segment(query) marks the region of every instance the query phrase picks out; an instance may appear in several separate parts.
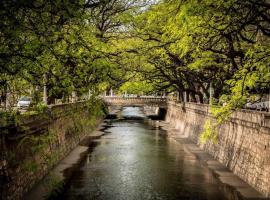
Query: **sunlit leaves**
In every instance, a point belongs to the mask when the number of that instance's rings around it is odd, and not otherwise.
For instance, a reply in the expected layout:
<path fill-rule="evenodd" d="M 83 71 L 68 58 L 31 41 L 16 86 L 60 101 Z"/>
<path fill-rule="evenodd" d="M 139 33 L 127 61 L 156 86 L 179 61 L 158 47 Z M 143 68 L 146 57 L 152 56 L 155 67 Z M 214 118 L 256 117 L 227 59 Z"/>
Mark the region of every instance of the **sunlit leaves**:
<path fill-rule="evenodd" d="M 134 80 L 136 81 L 132 81 L 124 83 L 120 88 L 119 91 L 124 94 L 126 91 L 129 94 L 140 94 L 140 95 L 152 93 L 154 88 L 152 84 L 145 81 L 138 81 Z"/>

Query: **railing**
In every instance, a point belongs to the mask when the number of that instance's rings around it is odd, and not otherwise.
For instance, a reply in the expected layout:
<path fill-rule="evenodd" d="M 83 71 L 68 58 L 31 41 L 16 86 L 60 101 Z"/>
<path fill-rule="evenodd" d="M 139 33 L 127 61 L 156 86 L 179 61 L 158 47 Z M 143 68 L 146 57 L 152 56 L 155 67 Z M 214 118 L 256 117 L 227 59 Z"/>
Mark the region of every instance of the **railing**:
<path fill-rule="evenodd" d="M 167 98 L 163 97 L 150 97 L 146 96 L 140 97 L 128 97 L 110 96 L 105 96 L 107 97 L 102 97 L 105 102 L 105 103 L 110 104 L 166 104 L 167 100 Z"/>
<path fill-rule="evenodd" d="M 270 113 L 268 112 L 264 112 L 260 111 L 243 109 L 239 109 L 234 111 L 231 116 L 231 120 L 235 122 L 238 121 L 248 121 L 252 123 L 259 125 L 257 126 L 262 126 L 270 128 Z M 210 116 L 211 115 L 210 110 L 210 108 L 208 104 L 203 104 L 191 102 L 186 102 L 185 105 L 185 109 L 187 110 L 191 110 L 192 112 L 196 111 L 195 112 L 203 113 Z M 170 105 L 180 109 L 182 106 L 182 104 L 178 102 L 172 101 L 168 101 L 167 103 L 170 107 Z"/>
<path fill-rule="evenodd" d="M 126 97 L 124 96 L 102 96 L 103 99 L 120 99 L 118 100 L 123 99 L 127 100 L 131 99 L 148 100 L 148 99 L 155 100 L 167 101 L 167 97 L 162 97 L 146 96 L 140 96 L 134 97 L 130 96 L 132 97 L 128 96 Z"/>
<path fill-rule="evenodd" d="M 149 97 L 145 96 L 141 97 L 127 97 L 111 96 L 106 96 L 101 98 L 105 99 L 120 100 L 124 99 L 127 100 L 134 100 L 132 99 L 139 100 L 152 100 L 163 101 L 167 101 L 167 98 L 165 97 Z"/>

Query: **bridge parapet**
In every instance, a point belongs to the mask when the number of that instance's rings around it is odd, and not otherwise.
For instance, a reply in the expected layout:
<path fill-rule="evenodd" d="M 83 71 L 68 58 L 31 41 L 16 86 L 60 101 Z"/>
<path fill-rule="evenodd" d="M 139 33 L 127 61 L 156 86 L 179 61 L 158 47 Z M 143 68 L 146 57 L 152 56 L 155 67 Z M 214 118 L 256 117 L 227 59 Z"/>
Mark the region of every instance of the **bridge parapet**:
<path fill-rule="evenodd" d="M 112 96 L 114 97 L 109 96 L 107 97 L 103 97 L 104 102 L 108 105 L 128 106 L 147 106 L 154 105 L 160 107 L 166 107 L 167 105 L 167 98 L 157 97 L 118 97 Z"/>

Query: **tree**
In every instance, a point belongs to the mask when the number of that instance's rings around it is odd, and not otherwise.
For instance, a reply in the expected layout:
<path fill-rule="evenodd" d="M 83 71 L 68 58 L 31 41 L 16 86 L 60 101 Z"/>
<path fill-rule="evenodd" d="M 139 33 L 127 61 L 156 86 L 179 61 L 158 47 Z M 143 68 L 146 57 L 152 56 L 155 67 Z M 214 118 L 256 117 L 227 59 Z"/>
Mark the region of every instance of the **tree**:
<path fill-rule="evenodd" d="M 1 23 L 1 48 L 0 52 L 1 78 L 1 91 L 7 94 L 7 88 L 11 83 L 10 77 L 26 80 L 29 84 L 29 88 L 41 88 L 45 85 L 49 97 L 48 99 L 49 103 L 53 103 L 55 98 L 63 98 L 69 96 L 74 90 L 78 95 L 90 90 L 98 92 L 100 84 L 104 85 L 104 82 L 118 82 L 123 73 L 112 58 L 118 55 L 112 45 L 112 38 L 117 37 L 117 33 L 126 21 L 126 17 L 138 7 L 140 1 L 110 1 L 106 0 L 88 1 L 23 1 L 19 0 L 15 1 L 4 1 L 0 9 Z"/>

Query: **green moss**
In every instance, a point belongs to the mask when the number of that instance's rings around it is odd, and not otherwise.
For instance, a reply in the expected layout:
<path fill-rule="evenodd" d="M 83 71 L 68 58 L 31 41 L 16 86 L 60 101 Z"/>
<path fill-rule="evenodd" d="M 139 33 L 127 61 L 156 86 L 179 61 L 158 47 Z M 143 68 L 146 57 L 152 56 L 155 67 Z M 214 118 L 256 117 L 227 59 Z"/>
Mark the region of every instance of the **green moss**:
<path fill-rule="evenodd" d="M 52 167 L 56 163 L 58 162 L 62 154 L 62 147 L 57 148 L 59 134 L 63 134 L 63 130 L 57 130 L 57 127 L 51 127 L 46 134 L 38 135 L 32 135 L 26 136 L 18 142 L 17 151 L 21 151 L 25 153 L 25 158 L 18 163 L 15 162 L 19 159 L 17 155 L 11 155 L 9 158 L 9 163 L 14 163 L 13 166 L 22 164 L 22 169 L 29 172 L 35 172 L 40 169 L 45 167 L 46 168 Z M 64 131 L 66 131 L 65 136 L 67 140 L 75 138 L 79 138 L 83 134 L 88 133 L 94 129 L 98 119 L 104 116 L 106 112 L 106 108 L 104 104 L 101 100 L 94 98 L 85 103 L 72 104 L 72 108 L 70 113 L 67 117 L 72 120 L 72 123 L 69 123 L 69 127 Z M 18 119 L 15 117 L 11 118 L 18 121 L 15 123 L 23 130 L 27 132 L 29 127 L 23 126 L 21 115 Z M 42 115 L 49 115 L 44 111 L 38 115 L 44 118 Z M 38 158 L 38 164 L 35 158 Z"/>
<path fill-rule="evenodd" d="M 21 168 L 22 170 L 27 172 L 31 172 L 36 173 L 34 172 L 38 171 L 39 167 L 39 165 L 31 160 L 24 160 L 21 166 Z"/>
<path fill-rule="evenodd" d="M 50 192 L 44 196 L 44 199 L 48 200 L 52 199 L 56 199 L 61 194 L 63 190 L 65 185 L 64 181 L 63 181 L 57 176 L 53 174 L 50 174 L 46 179 L 45 181 L 46 187 Z"/>

